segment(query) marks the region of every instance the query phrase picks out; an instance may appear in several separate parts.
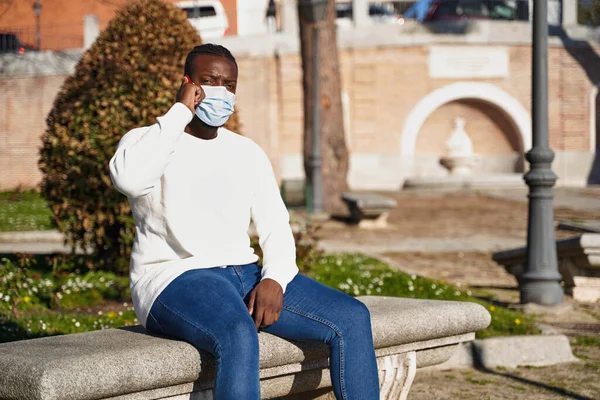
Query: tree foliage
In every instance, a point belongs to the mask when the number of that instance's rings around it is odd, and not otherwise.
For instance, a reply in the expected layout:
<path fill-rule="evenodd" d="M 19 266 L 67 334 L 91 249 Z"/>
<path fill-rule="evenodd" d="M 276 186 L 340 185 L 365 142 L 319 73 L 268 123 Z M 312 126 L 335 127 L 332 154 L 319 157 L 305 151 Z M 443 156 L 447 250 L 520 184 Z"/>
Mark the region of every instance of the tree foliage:
<path fill-rule="evenodd" d="M 121 137 L 132 128 L 154 124 L 157 116 L 163 115 L 175 101 L 176 93 L 181 83 L 185 59 L 189 51 L 202 42 L 197 32 L 187 20 L 184 12 L 170 4 L 157 0 L 137 0 L 120 10 L 90 49 L 83 54 L 72 75 L 64 83 L 47 118 L 47 129 L 44 135 L 39 164 L 43 174 L 41 191 L 51 206 L 55 224 L 66 236 L 68 244 L 90 250 L 95 254 L 103 269 L 125 273 L 134 236 L 134 223 L 126 197 L 114 190 L 110 177 L 108 164 Z M 236 115 L 229 120 L 227 128 L 237 131 L 238 120 Z"/>
<path fill-rule="evenodd" d="M 583 25 L 600 26 L 600 0 L 591 0 L 587 1 L 578 1 L 578 23 Z"/>

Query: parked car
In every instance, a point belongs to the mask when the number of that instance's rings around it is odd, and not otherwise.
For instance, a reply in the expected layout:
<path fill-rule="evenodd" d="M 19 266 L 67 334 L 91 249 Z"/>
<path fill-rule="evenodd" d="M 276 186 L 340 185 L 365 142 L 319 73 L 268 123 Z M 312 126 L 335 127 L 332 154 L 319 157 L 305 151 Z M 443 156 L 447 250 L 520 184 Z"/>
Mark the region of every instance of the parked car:
<path fill-rule="evenodd" d="M 513 20 L 517 19 L 517 6 L 516 1 L 489 0 L 483 1 L 479 0 L 446 0 L 442 1 L 434 1 L 431 5 L 425 20 L 430 21 L 468 19 L 490 19 Z"/>
<path fill-rule="evenodd" d="M 183 1 L 175 3 L 175 5 L 185 11 L 190 22 L 196 29 L 199 33 L 202 39 L 207 39 L 223 37 L 229 34 L 228 19 L 223 6 L 219 0 L 192 0 L 190 1 Z"/>
<path fill-rule="evenodd" d="M 25 51 L 33 49 L 31 47 L 21 43 L 16 33 L 2 32 L 4 33 L 0 33 L 0 54 L 7 53 L 18 53 L 23 54 Z"/>
<path fill-rule="evenodd" d="M 400 15 L 395 12 L 392 3 L 375 3 L 369 4 L 369 9 L 368 11 L 371 22 L 375 24 L 401 24 L 405 21 Z M 353 10 L 351 2 L 340 2 L 336 4 L 336 25 L 341 28 L 352 27 L 353 25 Z"/>

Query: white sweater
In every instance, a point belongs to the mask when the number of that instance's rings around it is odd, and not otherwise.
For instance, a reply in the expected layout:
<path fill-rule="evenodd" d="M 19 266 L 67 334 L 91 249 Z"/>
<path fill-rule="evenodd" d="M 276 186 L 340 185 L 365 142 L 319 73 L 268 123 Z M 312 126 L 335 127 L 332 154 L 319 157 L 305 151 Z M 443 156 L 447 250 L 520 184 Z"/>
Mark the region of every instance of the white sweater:
<path fill-rule="evenodd" d="M 263 253 L 262 279 L 270 278 L 278 282 L 284 290 L 298 271 L 295 261 L 295 244 L 289 221 L 289 215 L 280 195 L 278 186 L 269 160 L 260 147 L 251 140 L 220 127 L 214 140 L 197 139 L 183 131 L 194 115 L 184 104 L 176 103 L 164 116 L 157 118 L 157 123 L 151 126 L 131 130 L 122 138 L 110 163 L 111 177 L 116 188 L 128 197 L 135 221 L 136 234 L 131 256 L 130 277 L 131 292 L 136 314 L 144 327 L 150 307 L 163 289 L 178 276 L 187 270 L 253 263 L 259 259 L 253 250 L 247 233 L 251 218 L 255 223 Z"/>

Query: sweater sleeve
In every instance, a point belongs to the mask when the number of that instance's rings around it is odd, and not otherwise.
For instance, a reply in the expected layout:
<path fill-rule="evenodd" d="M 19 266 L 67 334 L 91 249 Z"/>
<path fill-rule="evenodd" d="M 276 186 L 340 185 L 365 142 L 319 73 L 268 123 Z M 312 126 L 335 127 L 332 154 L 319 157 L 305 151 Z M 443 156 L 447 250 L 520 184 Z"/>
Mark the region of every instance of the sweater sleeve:
<path fill-rule="evenodd" d="M 251 214 L 258 233 L 260 246 L 263 251 L 263 262 L 262 279 L 273 279 L 281 285 L 284 294 L 288 283 L 298 274 L 298 268 L 296 264 L 296 247 L 289 221 L 289 214 L 281 197 L 278 185 L 272 167 L 266 154 L 259 147 L 257 159 L 257 180 L 251 210 Z"/>
<path fill-rule="evenodd" d="M 191 120 L 193 115 L 189 109 L 181 103 L 175 103 L 165 115 L 157 118 L 157 123 L 149 127 L 134 129 L 123 136 L 114 155 L 110 161 L 110 172 L 113 183 L 118 190 L 129 197 L 134 198 L 147 195 L 160 179 L 164 172 L 171 155 L 174 151 L 178 140 Z"/>

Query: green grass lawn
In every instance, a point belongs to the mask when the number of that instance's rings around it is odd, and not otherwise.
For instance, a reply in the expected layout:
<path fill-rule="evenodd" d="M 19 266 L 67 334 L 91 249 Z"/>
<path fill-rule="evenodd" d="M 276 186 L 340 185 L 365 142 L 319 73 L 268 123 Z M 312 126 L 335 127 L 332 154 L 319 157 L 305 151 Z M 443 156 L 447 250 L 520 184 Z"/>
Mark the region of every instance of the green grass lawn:
<path fill-rule="evenodd" d="M 53 229 L 51 219 L 52 213 L 45 200 L 35 191 L 14 191 L 10 192 L 0 192 L 0 232 L 19 231 L 37 231 Z"/>
<path fill-rule="evenodd" d="M 478 338 L 497 336 L 535 334 L 539 333 L 534 319 L 520 312 L 499 306 L 490 301 L 473 297 L 470 292 L 443 282 L 404 273 L 377 260 L 360 254 L 343 254 L 326 256 L 317 261 L 310 270 L 309 275 L 320 282 L 354 296 L 369 295 L 374 295 L 426 299 L 462 301 L 476 302 L 482 305 L 490 312 L 492 319 L 490 327 L 477 333 Z"/>
<path fill-rule="evenodd" d="M 61 256 L 5 257 L 0 262 L 0 343 L 37 337 L 133 325 L 138 323 L 131 305 L 128 278 L 101 271 L 94 271 L 85 256 Z M 469 292 L 442 282 L 403 273 L 375 259 L 359 254 L 342 254 L 319 257 L 306 274 L 321 282 L 353 296 L 375 295 L 413 298 L 478 302 L 487 308 L 492 316 L 491 327 L 477 333 L 478 338 L 503 335 L 518 335 L 538 333 L 533 319 L 522 314 L 474 297 Z"/>

